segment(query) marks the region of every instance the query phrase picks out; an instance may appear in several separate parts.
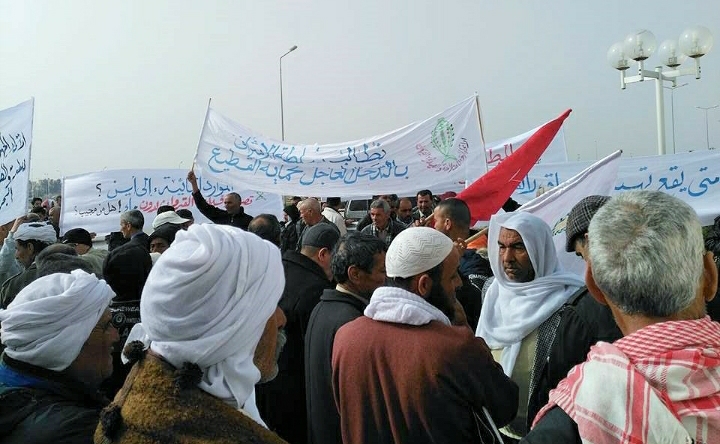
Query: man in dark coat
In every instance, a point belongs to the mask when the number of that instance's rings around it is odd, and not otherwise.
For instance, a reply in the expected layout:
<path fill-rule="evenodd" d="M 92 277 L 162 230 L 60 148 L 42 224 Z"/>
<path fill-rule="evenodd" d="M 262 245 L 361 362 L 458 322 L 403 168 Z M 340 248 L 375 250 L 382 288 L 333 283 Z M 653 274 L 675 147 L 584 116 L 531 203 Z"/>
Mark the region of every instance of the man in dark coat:
<path fill-rule="evenodd" d="M 335 334 L 340 327 L 362 315 L 375 288 L 385 284 L 385 254 L 387 247 L 383 241 L 373 236 L 356 232 L 351 232 L 340 241 L 333 252 L 332 271 L 337 284 L 334 289 L 326 289 L 322 295 L 320 301 L 312 312 L 305 337 L 305 385 L 307 392 L 308 444 L 341 444 L 340 420 L 333 396 L 331 359 L 333 342 Z"/>
<path fill-rule="evenodd" d="M 289 442 L 294 443 L 305 443 L 307 433 L 306 414 L 305 410 L 304 341 L 311 312 L 319 301 L 323 290 L 332 288 L 332 274 L 330 269 L 332 250 L 339 238 L 339 232 L 334 225 L 321 223 L 307 229 L 303 237 L 303 244 L 300 252 L 289 250 L 283 255 L 283 264 L 285 276 L 285 288 L 279 304 L 287 319 L 286 326 L 287 343 L 278 359 L 278 375 L 274 380 L 256 386 L 256 401 L 261 416 L 270 429 Z"/>
<path fill-rule="evenodd" d="M 192 196 L 196 206 L 201 213 L 214 223 L 228 225 L 240 228 L 246 231 L 253 217 L 245 213 L 242 204 L 242 200 L 239 194 L 232 192 L 225 195 L 223 201 L 225 205 L 225 210 L 221 209 L 209 204 L 202 195 L 198 186 L 197 179 L 193 170 L 188 173 L 187 178 L 192 187 Z"/>

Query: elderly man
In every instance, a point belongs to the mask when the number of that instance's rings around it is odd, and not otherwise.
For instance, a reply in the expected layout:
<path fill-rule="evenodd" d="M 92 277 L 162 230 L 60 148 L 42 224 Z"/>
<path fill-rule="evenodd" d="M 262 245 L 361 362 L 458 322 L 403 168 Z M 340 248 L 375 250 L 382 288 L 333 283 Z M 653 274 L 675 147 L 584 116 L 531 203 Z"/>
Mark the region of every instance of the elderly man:
<path fill-rule="evenodd" d="M 537 416 L 533 430 L 524 441 L 529 443 L 562 442 L 720 443 L 720 325 L 706 316 L 705 303 L 714 297 L 718 276 L 712 254 L 704 251 L 701 225 L 693 209 L 675 197 L 656 191 L 635 191 L 616 195 L 595 214 L 589 226 L 589 254 L 586 282 L 591 295 L 609 306 L 624 336 L 613 344 L 601 342 L 591 349 L 586 362 L 574 368 L 550 395 L 550 402 Z"/>
<path fill-rule="evenodd" d="M 302 247 L 302 238 L 305 232 L 308 228 L 321 223 L 329 224 L 337 230 L 335 224 L 323 216 L 320 202 L 314 198 L 307 198 L 296 205 L 299 211 L 301 223 L 296 224 L 296 228 L 298 236 L 296 251 L 300 251 Z M 338 229 L 338 234 L 340 233 Z"/>
<path fill-rule="evenodd" d="M 0 304 L 2 308 L 7 308 L 14 298 L 23 288 L 36 279 L 37 275 L 37 267 L 35 263 L 35 258 L 43 249 L 52 244 L 57 240 L 55 231 L 52 226 L 42 222 L 35 222 L 23 223 L 21 222 L 11 230 L 9 238 L 15 242 L 15 258 L 19 264 L 23 267 L 23 270 L 6 280 L 0 288 Z"/>
<path fill-rule="evenodd" d="M 112 373 L 111 347 L 118 339 L 118 334 L 112 325 L 108 308 L 113 292 L 105 282 L 81 270 L 68 273 L 57 273 L 39 278 L 23 289 L 7 309 L 0 311 L 0 331 L 5 351 L 0 360 L 0 422 L 3 426 L 0 432 L 0 440 L 5 443 L 90 443 L 102 409 L 108 402 L 96 392 L 100 382 Z"/>
<path fill-rule="evenodd" d="M 494 361 L 484 341 L 475 337 L 467 326 L 454 326 L 457 303 L 454 290 L 462 283 L 457 273 L 459 253 L 449 238 L 436 230 L 425 227 L 412 227 L 402 232 L 389 247 L 386 257 L 387 286 L 376 288 L 362 316 L 340 327 L 335 337 L 332 354 L 333 389 L 340 416 L 343 443 L 435 443 L 476 442 L 480 439 L 476 421 L 487 410 L 495 422 L 504 425 L 513 418 L 517 410 L 517 387 Z"/>
<path fill-rule="evenodd" d="M 285 286 L 279 305 L 287 319 L 286 327 L 287 345 L 279 357 L 278 363 L 279 373 L 273 381 L 257 386 L 257 403 L 261 415 L 271 429 L 287 441 L 293 443 L 304 442 L 307 438 L 304 349 L 304 342 L 310 316 L 324 290 L 332 287 L 332 274 L 331 269 L 332 251 L 339 238 L 339 232 L 328 224 L 321 223 L 307 229 L 303 239 L 303 245 L 301 252 L 289 251 L 283 255 Z"/>
<path fill-rule="evenodd" d="M 200 212 L 215 224 L 229 225 L 246 230 L 253 216 L 246 214 L 242 205 L 242 200 L 239 194 L 232 192 L 224 196 L 223 201 L 226 210 L 221 209 L 209 204 L 202 195 L 198 186 L 197 179 L 194 170 L 190 170 L 186 178 L 190 183 L 192 187 L 192 196 L 196 206 Z"/>
<path fill-rule="evenodd" d="M 86 230 L 82 228 L 75 228 L 67 231 L 60 240 L 61 243 L 73 247 L 78 255 L 89 264 L 94 274 L 99 277 L 102 278 L 102 269 L 104 261 L 108 254 L 106 250 L 92 248 L 93 243 L 91 234 Z"/>
<path fill-rule="evenodd" d="M 482 305 L 482 290 L 485 283 L 492 274 L 489 261 L 481 255 L 477 254 L 475 249 L 466 248 L 460 259 L 459 273 L 464 284 L 457 290 L 457 299 L 462 305 L 467 317 L 469 325 L 474 331 L 477 327 L 479 317 Z M 469 228 L 471 220 L 470 209 L 464 201 L 456 198 L 447 198 L 439 203 L 434 212 L 434 228 L 448 236 L 452 240 L 463 244 L 469 236 Z"/>
<path fill-rule="evenodd" d="M 379 199 L 372 202 L 370 206 L 370 216 L 373 223 L 362 229 L 361 233 L 372 235 L 382 240 L 389 246 L 391 243 L 407 226 L 391 218 L 390 206 L 387 200 Z"/>
<path fill-rule="evenodd" d="M 264 427 L 255 407 L 253 389 L 256 382 L 272 379 L 277 372 L 277 357 L 284 341 L 280 332 L 286 321 L 278 305 L 284 284 L 280 252 L 276 246 L 238 228 L 220 225 L 203 224 L 178 232 L 176 240 L 154 267 L 145 286 L 140 307 L 142 322 L 133 328 L 129 341 L 142 340 L 149 348 L 146 352 L 134 341 L 126 350 L 126 357 L 137 361 L 124 386 L 104 415 L 94 437 L 97 443 L 198 442 L 208 443 L 248 442 L 261 443 L 284 442 Z"/>
<path fill-rule="evenodd" d="M 541 366 L 546 362 L 550 345 L 553 341 L 560 316 L 559 310 L 584 282 L 577 276 L 563 271 L 557 257 L 550 227 L 540 218 L 525 212 L 496 215 L 491 218 L 488 236 L 488 253 L 494 277 L 485 294 L 476 334 L 487 342 L 496 360 L 500 362 L 505 372 L 520 387 L 519 406 L 516 419 L 501 431 L 512 439 L 520 439 L 527 433 L 528 411 L 529 401 L 534 395 Z"/>
<path fill-rule="evenodd" d="M 326 289 L 312 312 L 305 337 L 305 379 L 308 426 L 308 443 L 313 444 L 342 444 L 339 415 L 332 392 L 332 373 L 331 360 L 334 340 L 337 330 L 347 323 L 361 316 L 374 290 L 385 283 L 385 254 L 388 246 L 376 237 L 351 231 L 347 236 L 341 239 L 334 250 L 331 267 L 334 279 L 337 284 L 334 289 Z"/>
<path fill-rule="evenodd" d="M 597 302 L 589 293 L 587 287 L 583 286 L 572 295 L 567 302 L 559 311 L 560 317 L 554 340 L 550 348 L 548 357 L 540 369 L 537 387 L 529 401 L 527 420 L 529 428 L 538 411 L 547 403 L 549 391 L 557 386 L 572 367 L 584 361 L 592 345 L 600 341 L 612 342 L 620 338 L 622 334 L 616 324 L 608 307 Z M 573 252 L 587 261 L 587 233 L 590 222 L 594 215 L 611 197 L 593 195 L 582 199 L 571 209 L 566 221 L 566 252 Z"/>

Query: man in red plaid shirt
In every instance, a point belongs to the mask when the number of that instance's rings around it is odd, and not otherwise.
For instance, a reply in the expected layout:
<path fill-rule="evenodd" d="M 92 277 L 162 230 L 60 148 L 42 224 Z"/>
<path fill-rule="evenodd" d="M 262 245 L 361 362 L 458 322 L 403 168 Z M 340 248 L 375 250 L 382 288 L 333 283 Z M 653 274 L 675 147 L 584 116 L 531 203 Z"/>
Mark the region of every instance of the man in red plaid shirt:
<path fill-rule="evenodd" d="M 657 191 L 636 191 L 616 195 L 595 214 L 589 228 L 589 257 L 586 281 L 589 290 L 595 298 L 609 306 L 624 337 L 611 344 L 600 342 L 590 350 L 586 362 L 575 367 L 550 395 L 548 404 L 538 413 L 532 430 L 521 443 L 561 442 L 606 443 L 720 443 L 720 325 L 706 316 L 705 304 L 715 296 L 718 282 L 718 272 L 711 253 L 705 252 L 700 222 L 691 207 L 673 196 Z"/>

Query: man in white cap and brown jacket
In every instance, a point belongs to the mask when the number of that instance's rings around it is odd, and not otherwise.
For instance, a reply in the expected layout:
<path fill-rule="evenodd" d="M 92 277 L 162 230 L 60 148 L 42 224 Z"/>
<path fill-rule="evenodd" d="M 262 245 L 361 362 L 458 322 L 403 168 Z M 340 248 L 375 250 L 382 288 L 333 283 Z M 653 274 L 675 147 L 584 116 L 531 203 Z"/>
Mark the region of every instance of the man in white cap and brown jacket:
<path fill-rule="evenodd" d="M 489 425 L 488 416 L 499 426 L 511 421 L 517 410 L 518 389 L 493 359 L 485 342 L 475 337 L 467 325 L 455 325 L 458 304 L 455 297 L 455 289 L 462 284 L 457 271 L 460 254 L 446 235 L 428 227 L 412 227 L 401 232 L 390 245 L 386 257 L 387 284 L 375 290 L 363 316 L 341 327 L 335 337 L 332 356 L 333 389 L 340 416 L 342 439 L 345 444 L 366 443 L 401 443 L 478 442 L 483 433 L 479 429 Z"/>

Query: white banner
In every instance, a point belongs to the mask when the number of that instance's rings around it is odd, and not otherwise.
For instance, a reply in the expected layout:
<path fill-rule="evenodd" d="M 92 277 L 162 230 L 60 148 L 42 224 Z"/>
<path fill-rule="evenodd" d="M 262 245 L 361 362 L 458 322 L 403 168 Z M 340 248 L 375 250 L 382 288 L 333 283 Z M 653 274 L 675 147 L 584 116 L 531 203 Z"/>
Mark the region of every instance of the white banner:
<path fill-rule="evenodd" d="M 521 148 L 524 143 L 539 129 L 546 124 L 540 126 L 520 135 L 506 139 L 486 144 L 485 153 L 485 159 L 488 170 L 493 168 L 499 163 L 515 151 Z M 567 153 L 564 134 L 564 130 L 562 126 L 556 135 L 538 161 L 539 164 L 567 162 Z"/>
<path fill-rule="evenodd" d="M 27 213 L 29 207 L 28 194 L 34 104 L 33 98 L 16 106 L 0 111 L 0 224 L 4 224 L 22 215 Z"/>
<path fill-rule="evenodd" d="M 571 209 L 582 199 L 591 195 L 608 195 L 613 191 L 619 169 L 621 150 L 616 152 L 590 166 L 563 183 L 522 206 L 520 210 L 529 212 L 541 218 L 551 227 L 558 258 L 565 269 L 584 277 L 585 262 L 574 253 L 565 252 L 566 238 L 566 227 L 567 217 Z"/>
<path fill-rule="evenodd" d="M 195 206 L 191 195 L 192 187 L 186 179 L 187 171 L 180 169 L 141 169 L 139 170 L 119 170 L 95 172 L 64 178 L 62 196 L 61 233 L 73 228 L 83 228 L 101 235 L 119 230 L 119 217 L 121 213 L 133 209 L 141 210 L 145 218 L 145 232 L 152 232 L 152 223 L 160 206 L 171 205 L 178 209 L 186 208 L 192 211 L 196 223 L 205 223 L 209 222 Z M 227 183 L 221 182 L 198 175 L 198 185 L 202 194 L 209 204 L 224 208 L 222 197 L 232 190 L 240 195 L 246 213 L 253 216 L 263 213 L 275 214 L 282 221 L 283 207 L 282 196 L 265 192 L 250 190 L 242 190 Z"/>
<path fill-rule="evenodd" d="M 375 194 L 395 193 L 399 195 L 414 195 L 420 188 L 427 188 L 439 193 L 450 190 L 459 191 L 473 170 L 478 170 L 484 161 L 483 146 L 476 100 L 474 96 L 430 118 L 382 135 L 352 142 L 323 145 L 302 145 L 276 141 L 262 136 L 225 117 L 209 107 L 201 137 L 195 162 L 196 170 L 209 179 L 225 183 L 234 183 L 239 187 L 256 189 L 289 195 L 316 196 L 366 197 Z"/>
<path fill-rule="evenodd" d="M 689 153 L 680 153 L 672 155 L 639 157 L 621 157 L 613 194 L 634 189 L 660 190 L 680 198 L 695 209 L 703 225 L 711 225 L 714 217 L 720 214 L 720 151 L 698 151 Z M 589 166 L 592 162 L 569 162 L 557 164 L 543 164 L 534 166 L 527 178 L 520 184 L 513 198 L 522 204 L 532 200 L 539 190 L 555 187 Z"/>

